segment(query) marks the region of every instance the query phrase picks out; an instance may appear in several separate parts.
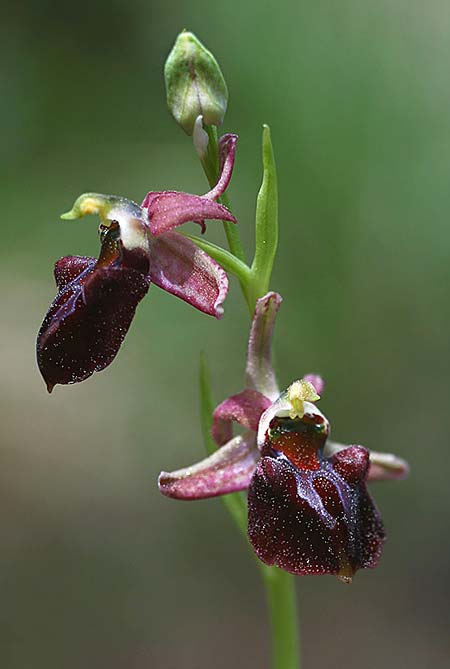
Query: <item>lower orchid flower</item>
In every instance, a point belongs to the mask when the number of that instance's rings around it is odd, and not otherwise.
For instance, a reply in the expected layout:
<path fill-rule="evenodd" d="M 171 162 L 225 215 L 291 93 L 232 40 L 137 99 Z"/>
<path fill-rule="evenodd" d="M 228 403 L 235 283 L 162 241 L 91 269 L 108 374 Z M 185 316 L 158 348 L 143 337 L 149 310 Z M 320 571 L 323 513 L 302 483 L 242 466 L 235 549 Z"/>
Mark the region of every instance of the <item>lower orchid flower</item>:
<path fill-rule="evenodd" d="M 329 441 L 330 424 L 315 404 L 325 385 L 320 376 L 310 374 L 291 384 L 288 389 L 280 394 L 271 362 L 271 339 L 276 316 L 282 298 L 273 292 L 258 300 L 249 336 L 246 375 L 247 386 L 244 391 L 225 400 L 214 412 L 212 434 L 219 448 L 208 458 L 190 467 L 171 473 L 162 472 L 159 478 L 160 491 L 166 496 L 184 500 L 201 499 L 248 489 L 248 536 L 255 553 L 265 564 L 277 566 L 294 574 L 334 574 L 348 583 L 358 569 L 375 567 L 379 561 L 385 539 L 385 531 L 378 511 L 367 489 L 367 481 L 404 478 L 408 472 L 407 462 L 393 455 L 370 452 L 361 446 L 343 446 Z M 233 437 L 232 423 L 238 423 L 245 430 Z"/>
<path fill-rule="evenodd" d="M 233 169 L 237 136 L 229 134 L 220 139 L 220 174 L 216 186 L 203 196 L 174 191 L 152 192 L 147 194 L 141 206 L 122 197 L 88 193 L 79 197 L 71 211 L 61 218 L 74 219 L 89 214 L 99 214 L 101 222 L 100 229 L 101 249 L 99 257 L 69 256 L 60 259 L 55 266 L 55 276 L 58 292 L 41 326 L 37 340 L 37 361 L 49 391 L 57 384 L 77 383 L 108 366 L 115 358 L 129 328 L 137 306 L 153 283 L 187 302 L 204 313 L 220 318 L 223 313 L 222 305 L 228 290 L 228 280 L 225 271 L 204 251 L 200 249 L 190 239 L 172 230 L 189 221 L 199 223 L 204 231 L 204 219 L 219 219 L 237 223 L 228 209 L 215 201 L 227 189 Z"/>

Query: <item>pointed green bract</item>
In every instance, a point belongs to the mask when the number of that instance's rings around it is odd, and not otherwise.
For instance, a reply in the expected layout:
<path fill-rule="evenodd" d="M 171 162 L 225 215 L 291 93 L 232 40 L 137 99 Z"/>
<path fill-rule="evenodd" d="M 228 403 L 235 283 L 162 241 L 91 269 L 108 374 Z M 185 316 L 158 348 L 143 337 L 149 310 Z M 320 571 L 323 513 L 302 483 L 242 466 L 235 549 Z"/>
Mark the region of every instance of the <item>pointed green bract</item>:
<path fill-rule="evenodd" d="M 269 126 L 264 125 L 262 139 L 263 181 L 257 199 L 255 227 L 255 254 L 251 269 L 252 275 L 252 295 L 254 302 L 268 292 L 272 270 L 278 244 L 278 198 L 276 169 Z"/>

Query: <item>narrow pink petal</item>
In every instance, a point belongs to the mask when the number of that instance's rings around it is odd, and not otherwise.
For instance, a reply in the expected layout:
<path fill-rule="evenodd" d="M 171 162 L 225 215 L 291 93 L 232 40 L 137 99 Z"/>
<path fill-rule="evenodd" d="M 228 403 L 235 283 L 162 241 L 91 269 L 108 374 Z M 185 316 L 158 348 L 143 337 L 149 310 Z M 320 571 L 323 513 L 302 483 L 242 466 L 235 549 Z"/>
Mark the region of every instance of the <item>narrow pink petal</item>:
<path fill-rule="evenodd" d="M 231 179 L 235 160 L 236 144 L 238 139 L 237 135 L 228 133 L 222 136 L 219 141 L 219 152 L 220 157 L 219 176 L 218 182 L 212 190 L 206 193 L 204 197 L 214 200 L 221 196 L 227 188 Z"/>
<path fill-rule="evenodd" d="M 278 397 L 279 391 L 272 365 L 272 337 L 276 316 L 283 298 L 275 292 L 270 292 L 257 301 L 249 337 L 247 356 L 246 377 L 248 386 L 257 390 L 273 400 Z"/>
<path fill-rule="evenodd" d="M 307 374 L 302 378 L 306 381 L 307 381 L 312 384 L 316 391 L 318 395 L 322 395 L 324 389 L 325 383 L 323 379 L 320 375 L 314 374 Z"/>
<path fill-rule="evenodd" d="M 200 222 L 206 219 L 217 219 L 230 221 L 236 223 L 236 220 L 227 208 L 206 197 L 175 191 L 149 192 L 143 201 L 142 207 L 147 209 L 151 234 L 155 237 L 189 221 Z"/>
<path fill-rule="evenodd" d="M 240 393 L 230 397 L 220 404 L 214 411 L 213 418 L 212 435 L 218 445 L 222 445 L 232 438 L 232 422 L 237 422 L 246 428 L 256 432 L 258 428 L 258 424 L 261 414 L 269 407 L 271 403 L 269 399 L 255 390 L 247 389 Z"/>
<path fill-rule="evenodd" d="M 210 256 L 200 249 L 190 240 L 182 235 L 175 232 L 169 232 L 152 240 L 150 252 L 150 271 L 151 281 L 163 289 L 184 300 L 204 313 L 220 318 L 224 312 L 222 306 L 228 291 L 228 279 L 226 273 Z"/>
<path fill-rule="evenodd" d="M 254 432 L 249 432 L 237 436 L 210 456 L 202 461 L 187 468 L 170 473 L 162 472 L 159 477 L 158 483 L 161 493 L 169 497 L 185 500 L 193 500 L 207 498 L 247 489 L 259 459 L 259 453 L 256 448 Z"/>
<path fill-rule="evenodd" d="M 409 473 L 409 466 L 406 461 L 392 454 L 369 451 L 370 459 L 370 463 L 367 481 L 386 480 L 400 480 L 406 478 Z M 329 457 L 336 454 L 349 446 L 329 441 L 328 441 L 324 450 L 324 456 Z"/>

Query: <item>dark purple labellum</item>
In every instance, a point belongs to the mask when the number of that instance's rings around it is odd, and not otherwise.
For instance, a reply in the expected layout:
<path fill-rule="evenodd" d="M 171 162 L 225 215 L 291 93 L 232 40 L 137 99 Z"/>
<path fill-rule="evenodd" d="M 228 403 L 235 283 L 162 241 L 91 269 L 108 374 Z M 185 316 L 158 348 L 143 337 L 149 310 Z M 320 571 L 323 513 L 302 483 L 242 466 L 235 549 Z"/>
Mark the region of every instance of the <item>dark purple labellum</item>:
<path fill-rule="evenodd" d="M 55 277 L 59 291 L 42 324 L 37 339 L 37 359 L 40 370 L 50 393 L 56 384 L 68 384 L 83 381 L 97 371 L 103 370 L 113 361 L 129 328 L 138 304 L 147 292 L 150 284 L 148 256 L 140 249 L 127 251 L 115 243 L 108 244 L 108 240 L 103 241 L 101 258 L 69 256 L 58 261 L 55 266 Z"/>
<path fill-rule="evenodd" d="M 320 467 L 300 469 L 291 462 L 285 454 L 265 445 L 262 458 L 256 469 L 250 484 L 248 496 L 249 513 L 248 530 L 251 543 L 259 558 L 268 565 L 275 565 L 294 574 L 304 575 L 335 574 L 348 582 L 358 569 L 375 567 L 379 561 L 385 537 L 382 521 L 365 485 L 369 463 L 368 450 L 358 446 L 353 446 L 343 450 L 329 459 L 320 459 Z"/>

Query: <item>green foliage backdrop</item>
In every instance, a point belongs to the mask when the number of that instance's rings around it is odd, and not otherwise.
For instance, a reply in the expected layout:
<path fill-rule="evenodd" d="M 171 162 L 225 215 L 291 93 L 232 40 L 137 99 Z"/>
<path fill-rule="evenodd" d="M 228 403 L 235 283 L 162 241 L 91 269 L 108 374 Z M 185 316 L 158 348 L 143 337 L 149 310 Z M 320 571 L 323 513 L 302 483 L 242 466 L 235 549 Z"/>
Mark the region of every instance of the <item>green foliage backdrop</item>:
<path fill-rule="evenodd" d="M 0 504 L 1 514 L 0 665 L 6 669 L 78 669 L 85 666 L 124 669 L 268 666 L 268 639 L 262 591 L 250 557 L 218 501 L 181 504 L 160 497 L 155 486 L 158 470 L 177 468 L 203 457 L 196 390 L 199 349 L 208 352 L 217 401 L 240 389 L 247 331 L 244 305 L 234 282 L 223 322 L 216 323 L 154 287 L 141 307 L 117 361 L 109 369 L 77 387 L 57 387 L 50 398 L 34 364 L 34 336 L 54 291 L 51 269 L 55 259 L 66 254 L 97 254 L 96 224 L 91 220 L 63 223 L 57 218 L 83 190 L 119 193 L 139 201 L 148 190 L 171 188 L 201 193 L 207 189 L 189 139 L 174 124 L 165 107 L 162 66 L 176 34 L 184 26 L 194 31 L 217 56 L 231 90 L 226 129 L 241 135 L 230 195 L 249 251 L 255 202 L 261 175 L 260 138 L 262 122 L 270 123 L 279 172 L 281 239 L 273 286 L 285 296 L 276 331 L 276 361 L 282 385 L 308 371 L 321 372 L 328 382 L 320 408 L 330 417 L 334 438 L 398 454 L 411 460 L 412 472 L 408 482 L 373 485 L 390 538 L 379 569 L 359 574 L 350 588 L 329 577 L 298 579 L 306 667 L 442 667 L 448 654 L 448 578 L 450 505 L 448 487 L 450 172 L 449 5 L 441 0 L 343 0 L 219 3 L 121 0 L 69 3 L 34 1 L 7 6 L 3 21 L 1 134 L 2 292 Z M 212 240 L 222 240 L 220 225 L 208 225 Z"/>

